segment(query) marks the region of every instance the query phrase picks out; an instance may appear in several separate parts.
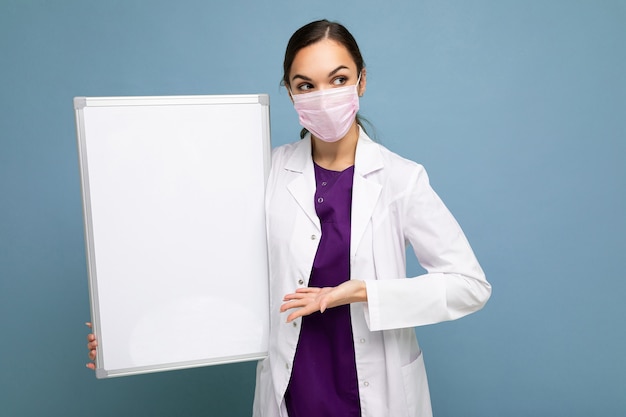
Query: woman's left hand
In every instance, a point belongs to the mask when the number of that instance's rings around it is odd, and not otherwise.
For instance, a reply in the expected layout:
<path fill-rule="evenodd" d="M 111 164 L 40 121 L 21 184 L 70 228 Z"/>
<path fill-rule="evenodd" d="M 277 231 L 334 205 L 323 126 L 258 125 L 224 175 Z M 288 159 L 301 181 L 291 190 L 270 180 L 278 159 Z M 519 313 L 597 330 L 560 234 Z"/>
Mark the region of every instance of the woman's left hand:
<path fill-rule="evenodd" d="M 281 305 L 280 311 L 284 312 L 291 309 L 296 309 L 287 318 L 288 323 L 299 317 L 309 315 L 317 311 L 323 312 L 328 308 L 349 304 L 353 302 L 363 302 L 367 301 L 367 295 L 365 283 L 359 280 L 349 280 L 335 287 L 326 287 L 322 288 L 312 287 L 301 288 L 297 289 L 295 293 L 287 294 L 284 298 L 285 303 Z"/>

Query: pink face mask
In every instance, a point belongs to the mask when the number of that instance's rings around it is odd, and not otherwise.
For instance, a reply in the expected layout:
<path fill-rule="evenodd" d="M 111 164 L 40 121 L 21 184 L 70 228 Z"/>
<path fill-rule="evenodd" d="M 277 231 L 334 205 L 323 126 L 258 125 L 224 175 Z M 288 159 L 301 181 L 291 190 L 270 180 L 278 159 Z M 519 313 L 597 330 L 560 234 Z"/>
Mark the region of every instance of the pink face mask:
<path fill-rule="evenodd" d="M 359 99 L 357 90 L 360 80 L 354 85 L 328 89 L 307 93 L 292 95 L 295 109 L 299 116 L 300 124 L 316 137 L 325 142 L 336 142 L 347 134 L 359 109 Z"/>

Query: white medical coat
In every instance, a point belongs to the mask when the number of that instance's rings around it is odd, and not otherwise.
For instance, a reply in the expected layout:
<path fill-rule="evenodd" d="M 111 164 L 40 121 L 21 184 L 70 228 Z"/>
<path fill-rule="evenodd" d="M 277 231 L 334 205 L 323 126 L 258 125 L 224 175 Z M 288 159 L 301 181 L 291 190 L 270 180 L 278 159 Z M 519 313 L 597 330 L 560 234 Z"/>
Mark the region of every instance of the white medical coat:
<path fill-rule="evenodd" d="M 361 129 L 356 151 L 352 199 L 350 261 L 352 279 L 365 280 L 368 302 L 350 304 L 362 417 L 427 417 L 432 415 L 425 367 L 413 327 L 456 319 L 481 309 L 490 296 L 491 288 L 459 225 L 430 186 L 426 172 L 421 165 L 400 157 L 373 141 Z M 307 285 L 322 230 L 314 206 L 315 180 L 310 138 L 308 134 L 303 140 L 274 149 L 266 194 L 266 207 L 270 276 L 270 342 L 268 358 L 258 363 L 254 410 L 254 417 L 287 416 L 283 398 L 289 381 L 300 330 L 301 319 L 286 324 L 287 313 L 278 312 L 283 296 Z M 411 244 L 420 263 L 428 273 L 406 280 L 405 244 Z"/>

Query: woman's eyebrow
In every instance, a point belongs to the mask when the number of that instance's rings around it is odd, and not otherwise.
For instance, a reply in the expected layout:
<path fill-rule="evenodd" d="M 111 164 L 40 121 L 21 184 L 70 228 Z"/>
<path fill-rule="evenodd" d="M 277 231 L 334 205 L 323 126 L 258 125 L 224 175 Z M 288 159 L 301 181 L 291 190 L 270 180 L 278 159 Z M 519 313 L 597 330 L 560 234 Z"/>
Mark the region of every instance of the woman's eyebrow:
<path fill-rule="evenodd" d="M 350 69 L 346 66 L 342 65 L 340 65 L 328 74 L 328 77 L 332 77 L 334 75 L 339 71 L 343 69 Z M 301 79 L 305 81 L 312 81 L 312 79 L 304 75 L 299 74 L 295 74 L 292 78 L 292 81 L 296 79 L 297 78 Z"/>
<path fill-rule="evenodd" d="M 296 79 L 297 78 L 299 78 L 306 81 L 313 81 L 310 78 L 303 75 L 297 74 L 296 74 L 292 77 L 292 81 Z"/>
<path fill-rule="evenodd" d="M 349 68 L 343 65 L 341 65 L 337 67 L 337 68 L 330 72 L 328 76 L 331 77 L 339 71 L 343 69 L 349 69 Z"/>

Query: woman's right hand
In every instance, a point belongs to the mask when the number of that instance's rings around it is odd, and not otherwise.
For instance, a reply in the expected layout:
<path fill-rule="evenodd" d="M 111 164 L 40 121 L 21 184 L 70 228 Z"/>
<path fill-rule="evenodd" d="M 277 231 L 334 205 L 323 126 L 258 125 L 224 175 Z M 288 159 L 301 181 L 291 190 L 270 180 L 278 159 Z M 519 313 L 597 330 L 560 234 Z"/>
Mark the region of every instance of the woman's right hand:
<path fill-rule="evenodd" d="M 87 342 L 88 340 L 87 347 L 89 352 L 88 355 L 91 362 L 88 362 L 86 365 L 87 368 L 94 370 L 96 369 L 95 361 L 96 357 L 96 353 L 97 341 L 95 335 L 91 333 L 87 335 Z M 85 324 L 91 329 L 92 325 L 89 321 Z"/>

